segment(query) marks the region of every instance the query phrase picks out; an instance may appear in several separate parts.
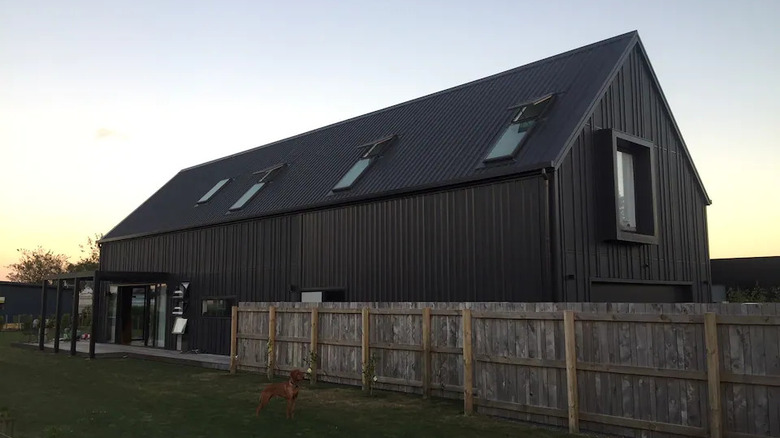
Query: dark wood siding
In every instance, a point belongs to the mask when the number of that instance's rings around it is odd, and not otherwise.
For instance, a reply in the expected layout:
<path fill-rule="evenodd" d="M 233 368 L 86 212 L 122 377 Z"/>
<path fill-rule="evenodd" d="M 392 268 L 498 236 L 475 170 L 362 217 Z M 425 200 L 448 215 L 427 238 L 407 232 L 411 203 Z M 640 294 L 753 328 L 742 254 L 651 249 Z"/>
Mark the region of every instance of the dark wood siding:
<path fill-rule="evenodd" d="M 301 286 L 305 288 L 328 287 L 346 287 L 346 301 L 534 301 L 549 299 L 543 292 L 545 235 L 543 231 L 544 215 L 541 198 L 544 187 L 541 177 L 479 186 L 456 190 L 304 214 L 302 218 L 302 259 Z"/>
<path fill-rule="evenodd" d="M 662 99 L 654 84 L 651 74 L 639 49 L 635 47 L 585 126 L 562 165 L 559 171 L 562 251 L 565 301 L 588 301 L 590 297 L 590 282 L 594 279 L 614 279 L 692 282 L 693 300 L 700 301 L 709 299 L 709 264 L 706 219 L 706 203 Z M 596 160 L 594 132 L 603 128 L 613 128 L 651 141 L 656 145 L 657 157 L 659 244 L 623 244 L 604 242 L 597 233 L 601 212 L 598 208 L 600 195 L 596 183 L 596 173 L 600 167 Z"/>
<path fill-rule="evenodd" d="M 542 301 L 551 299 L 546 287 L 548 259 L 544 179 L 531 177 L 282 216 L 251 221 L 104 243 L 101 255 L 101 270 L 166 272 L 171 274 L 171 291 L 179 281 L 190 281 L 188 311 L 190 320 L 189 347 L 227 354 L 228 324 L 202 324 L 198 315 L 201 299 L 211 296 L 236 296 L 239 301 L 288 301 L 294 298 L 290 288 L 344 288 L 346 301 Z"/>

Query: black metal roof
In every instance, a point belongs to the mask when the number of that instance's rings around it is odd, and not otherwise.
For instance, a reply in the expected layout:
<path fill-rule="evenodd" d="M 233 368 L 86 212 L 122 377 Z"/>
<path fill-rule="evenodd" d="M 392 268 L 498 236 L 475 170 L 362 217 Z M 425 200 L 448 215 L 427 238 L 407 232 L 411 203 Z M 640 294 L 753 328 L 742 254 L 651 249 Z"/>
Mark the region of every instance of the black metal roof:
<path fill-rule="evenodd" d="M 523 66 L 240 153 L 182 170 L 105 236 L 104 241 L 189 228 L 374 197 L 473 179 L 481 179 L 557 166 L 595 103 L 626 55 L 639 40 L 636 32 L 631 32 Z M 482 162 L 496 138 L 503 132 L 513 114 L 508 108 L 555 92 L 555 101 L 512 161 L 484 166 Z M 361 156 L 360 146 L 393 135 L 399 137 L 348 191 L 334 193 L 330 190 Z M 285 162 L 286 167 L 241 210 L 228 213 L 230 206 L 258 179 L 253 173 L 273 166 Z M 196 205 L 197 201 L 223 178 L 234 178 L 207 203 Z"/>

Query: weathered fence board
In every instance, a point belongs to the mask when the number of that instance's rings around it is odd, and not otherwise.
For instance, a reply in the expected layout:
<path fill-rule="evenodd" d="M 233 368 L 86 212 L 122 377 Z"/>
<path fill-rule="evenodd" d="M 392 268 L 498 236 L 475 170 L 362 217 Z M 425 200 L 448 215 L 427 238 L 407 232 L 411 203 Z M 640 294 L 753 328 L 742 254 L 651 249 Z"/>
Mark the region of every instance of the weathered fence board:
<path fill-rule="evenodd" d="M 236 365 L 239 370 L 266 371 L 271 352 L 272 373 L 280 375 L 294 368 L 307 369 L 313 361 L 318 380 L 361 386 L 365 362 L 375 358 L 376 388 L 464 400 L 464 409 L 487 414 L 582 430 L 638 437 L 703 436 L 747 437 L 780 436 L 780 309 L 777 305 L 697 304 L 501 303 L 241 303 L 236 312 L 235 331 Z M 463 325 L 463 309 L 470 309 L 471 327 Z M 566 310 L 573 312 L 568 328 L 563 324 Z M 269 319 L 269 307 L 276 306 L 275 321 Z M 464 342 L 464 332 L 471 333 L 469 342 Z M 368 317 L 364 324 L 363 309 L 367 309 Z M 573 345 L 565 344 L 567 332 Z M 715 330 L 705 328 L 708 321 Z"/>

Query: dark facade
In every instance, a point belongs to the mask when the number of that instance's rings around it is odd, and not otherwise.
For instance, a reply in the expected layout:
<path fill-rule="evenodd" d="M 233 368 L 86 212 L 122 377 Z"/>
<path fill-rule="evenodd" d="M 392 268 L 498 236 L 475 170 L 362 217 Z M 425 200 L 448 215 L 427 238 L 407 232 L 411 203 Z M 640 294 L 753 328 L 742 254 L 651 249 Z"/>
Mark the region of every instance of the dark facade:
<path fill-rule="evenodd" d="M 4 302 L 0 307 L 0 316 L 3 316 L 7 322 L 15 322 L 17 317 L 21 315 L 31 315 L 35 318 L 39 317 L 41 310 L 41 285 L 22 283 L 0 281 L 0 298 L 4 298 Z M 47 295 L 46 316 L 54 315 L 56 310 L 56 288 L 52 287 L 47 289 Z M 73 291 L 70 289 L 62 292 L 62 314 L 70 314 L 72 307 Z"/>
<path fill-rule="evenodd" d="M 658 301 L 677 301 L 681 288 L 686 301 L 709 301 L 709 254 L 706 213 L 708 202 L 675 124 L 640 45 L 635 45 L 591 113 L 556 175 L 560 185 L 559 193 L 560 225 L 563 252 L 562 257 L 564 283 L 562 301 L 620 301 L 616 295 L 594 296 L 593 292 L 611 288 L 616 283 L 628 290 L 633 285 L 647 289 L 648 285 L 654 285 Z M 601 230 L 606 216 L 611 215 L 610 205 L 602 198 L 610 189 L 598 183 L 597 176 L 610 173 L 604 144 L 599 144 L 597 133 L 606 128 L 612 128 L 651 142 L 656 152 L 656 211 L 658 232 L 656 243 L 644 245 L 628 242 L 605 241 Z M 655 300 L 651 294 L 643 294 L 638 300 Z"/>
<path fill-rule="evenodd" d="M 101 270 L 167 272 L 169 292 L 182 282 L 189 282 L 185 315 L 189 318 L 188 347 L 223 354 L 228 352 L 229 317 L 205 311 L 210 303 L 232 304 L 241 301 L 299 301 L 309 292 L 323 291 L 325 299 L 352 301 L 608 301 L 631 302 L 709 301 L 710 278 L 705 209 L 709 202 L 636 33 L 631 33 L 460 87 L 305 134 L 260 149 L 181 172 L 101 241 Z M 550 94 L 556 95 L 513 157 L 497 164 L 481 160 L 509 121 L 511 104 Z M 246 212 L 225 212 L 253 179 L 239 177 L 212 203 L 192 205 L 221 175 L 258 169 L 275 162 L 288 163 Z M 389 131 L 399 135 L 394 145 L 349 192 L 327 192 L 358 157 L 353 150 L 364 138 L 380 138 Z M 635 217 L 626 226 L 623 204 L 618 205 L 617 153 L 630 155 L 636 164 Z M 347 142 L 343 153 L 333 149 L 334 176 L 322 176 L 330 159 L 322 144 L 333 140 L 332 149 Z M 428 117 L 455 108 L 435 124 Z M 317 160 L 296 160 L 307 149 Z M 182 206 L 165 207 L 185 197 Z M 176 230 L 175 215 L 184 217 Z M 258 163 L 241 170 L 252 158 Z"/>
<path fill-rule="evenodd" d="M 711 259 L 712 281 L 713 285 L 718 285 L 726 288 L 739 289 L 750 289 L 755 287 L 768 288 L 780 288 L 780 256 L 773 257 L 755 257 Z"/>

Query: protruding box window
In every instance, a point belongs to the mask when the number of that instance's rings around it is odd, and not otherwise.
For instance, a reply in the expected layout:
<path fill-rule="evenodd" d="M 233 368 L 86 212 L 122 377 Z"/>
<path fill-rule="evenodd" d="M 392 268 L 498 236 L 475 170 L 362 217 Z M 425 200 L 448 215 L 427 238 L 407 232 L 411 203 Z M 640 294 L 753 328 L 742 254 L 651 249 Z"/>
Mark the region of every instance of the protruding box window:
<path fill-rule="evenodd" d="M 652 142 L 610 129 L 603 129 L 597 132 L 597 140 L 598 156 L 601 163 L 599 190 L 605 202 L 601 207 L 604 220 L 605 239 L 630 242 L 656 244 L 658 240 L 657 207 L 655 167 L 655 147 Z"/>

